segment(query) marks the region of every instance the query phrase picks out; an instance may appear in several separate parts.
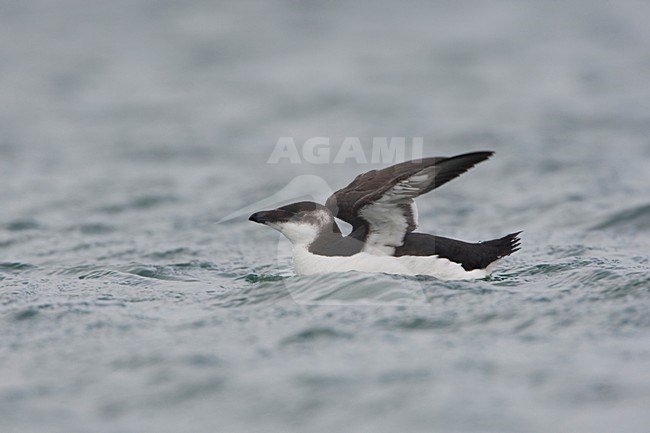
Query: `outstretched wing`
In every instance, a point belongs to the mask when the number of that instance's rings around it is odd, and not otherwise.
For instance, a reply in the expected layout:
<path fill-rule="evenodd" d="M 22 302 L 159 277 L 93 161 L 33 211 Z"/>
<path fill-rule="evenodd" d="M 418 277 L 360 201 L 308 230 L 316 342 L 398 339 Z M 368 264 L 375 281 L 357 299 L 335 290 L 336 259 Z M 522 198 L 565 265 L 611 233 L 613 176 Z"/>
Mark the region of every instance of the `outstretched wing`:
<path fill-rule="evenodd" d="M 381 170 L 373 170 L 360 175 L 351 183 L 328 198 L 326 205 L 335 216 L 353 225 L 353 236 L 362 237 L 365 242 L 364 251 L 382 254 L 391 254 L 395 248 L 402 245 L 405 234 L 414 230 L 417 226 L 417 209 L 413 199 L 434 189 L 457 177 L 478 163 L 489 158 L 494 153 L 486 151 L 469 153 L 447 158 L 436 157 L 404 162 Z"/>

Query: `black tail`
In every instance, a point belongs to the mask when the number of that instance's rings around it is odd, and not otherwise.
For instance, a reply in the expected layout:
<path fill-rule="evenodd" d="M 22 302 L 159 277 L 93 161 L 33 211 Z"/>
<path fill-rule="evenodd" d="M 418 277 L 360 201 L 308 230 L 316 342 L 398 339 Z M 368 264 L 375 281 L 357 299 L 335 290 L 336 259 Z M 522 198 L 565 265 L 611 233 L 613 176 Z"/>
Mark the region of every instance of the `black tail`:
<path fill-rule="evenodd" d="M 469 243 L 453 239 L 419 233 L 407 233 L 404 240 L 404 245 L 396 249 L 395 255 L 400 256 L 404 255 L 423 256 L 436 255 L 462 265 L 465 270 L 484 269 L 490 264 L 499 259 L 520 250 L 520 239 L 518 235 L 522 232 L 516 232 L 497 239 L 476 243 Z"/>
<path fill-rule="evenodd" d="M 501 238 L 483 242 L 477 244 L 487 247 L 496 254 L 498 259 L 509 255 L 519 250 L 520 248 L 520 238 L 517 236 L 522 232 L 521 231 L 509 234 Z"/>

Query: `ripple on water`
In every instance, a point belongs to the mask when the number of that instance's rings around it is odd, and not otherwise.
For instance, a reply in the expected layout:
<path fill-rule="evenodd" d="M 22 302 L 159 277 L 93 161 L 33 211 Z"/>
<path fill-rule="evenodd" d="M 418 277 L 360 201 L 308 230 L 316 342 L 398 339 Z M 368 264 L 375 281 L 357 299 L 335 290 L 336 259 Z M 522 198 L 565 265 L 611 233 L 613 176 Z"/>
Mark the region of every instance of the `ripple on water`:
<path fill-rule="evenodd" d="M 477 294 L 485 294 L 506 290 L 488 281 L 443 281 L 429 276 L 407 276 L 377 273 L 352 272 L 289 276 L 274 274 L 249 273 L 236 279 L 245 281 L 251 285 L 238 292 L 237 305 L 254 304 L 267 301 L 275 301 L 288 298 L 299 304 L 314 305 L 427 305 L 433 300 L 441 297 L 446 298 L 469 292 Z"/>
<path fill-rule="evenodd" d="M 353 337 L 352 334 L 346 333 L 330 327 L 310 327 L 288 336 L 281 340 L 280 344 L 285 345 L 310 342 L 317 340 L 330 339 L 349 339 Z"/>
<path fill-rule="evenodd" d="M 15 262 L 0 262 L 0 272 L 4 272 L 12 274 L 18 274 L 24 271 L 32 270 L 36 268 L 36 266 L 27 263 Z"/>
<path fill-rule="evenodd" d="M 81 265 L 54 271 L 53 274 L 66 275 L 75 275 L 82 280 L 108 279 L 122 284 L 133 285 L 139 285 L 146 284 L 146 280 L 163 280 L 172 281 L 191 282 L 200 281 L 190 273 L 196 266 L 186 266 L 185 264 L 171 265 L 158 265 L 132 264 L 125 266 L 115 266 L 113 269 L 105 267 L 100 267 L 93 265 Z"/>
<path fill-rule="evenodd" d="M 171 259 L 180 256 L 189 256 L 187 255 L 196 256 L 197 252 L 188 248 L 184 247 L 180 247 L 171 249 L 149 253 L 144 255 L 144 257 L 156 260 Z"/>
<path fill-rule="evenodd" d="M 411 305 L 426 304 L 427 300 L 424 291 L 426 280 L 375 273 L 346 272 L 342 273 L 323 274 L 288 278 L 281 282 L 294 300 L 298 303 L 328 305 L 355 304 L 376 305 L 397 305 L 406 304 Z"/>
<path fill-rule="evenodd" d="M 126 268 L 125 272 L 147 278 L 162 280 L 190 282 L 200 281 L 196 278 L 184 273 L 179 273 L 173 266 L 153 265 L 136 265 L 131 267 Z"/>
<path fill-rule="evenodd" d="M 457 324 L 456 320 L 454 318 L 446 317 L 432 317 L 419 316 L 415 317 L 410 317 L 402 319 L 383 319 L 378 322 L 378 325 L 390 328 L 393 328 L 405 330 L 434 330 L 450 328 Z"/>
<path fill-rule="evenodd" d="M 39 313 L 40 312 L 36 309 L 32 308 L 28 308 L 17 312 L 14 314 L 13 319 L 16 321 L 23 321 L 35 318 Z"/>
<path fill-rule="evenodd" d="M 105 280 L 111 283 L 129 286 L 146 286 L 152 284 L 149 279 L 132 274 L 110 269 L 101 268 L 91 269 L 87 267 L 82 267 L 82 269 L 71 269 L 61 271 L 64 273 L 72 273 L 78 275 L 78 279 L 83 280 Z"/>
<path fill-rule="evenodd" d="M 278 275 L 261 275 L 253 273 L 247 275 L 242 277 L 246 282 L 251 283 L 258 283 L 272 281 L 280 281 L 289 277 Z"/>
<path fill-rule="evenodd" d="M 603 298 L 604 297 L 612 299 L 624 297 L 628 296 L 645 298 L 650 292 L 650 275 L 646 272 L 633 272 L 625 275 L 625 277 L 609 285 L 603 286 L 603 289 L 599 292 Z"/>
<path fill-rule="evenodd" d="M 635 230 L 650 230 L 650 203 L 619 211 L 617 211 L 603 220 L 603 221 L 592 227 L 592 230 L 599 230 L 617 228 L 625 228 Z"/>
<path fill-rule="evenodd" d="M 143 195 L 122 203 L 117 203 L 109 205 L 103 206 L 98 210 L 104 213 L 113 214 L 123 213 L 127 211 L 136 210 L 146 210 L 158 207 L 167 204 L 178 202 L 179 198 L 175 195 L 163 194 L 150 194 L 148 195 Z"/>
<path fill-rule="evenodd" d="M 78 226 L 77 228 L 82 234 L 87 235 L 102 235 L 111 233 L 115 231 L 116 227 L 112 225 L 104 223 L 86 223 Z"/>
<path fill-rule="evenodd" d="M 32 230 L 40 228 L 41 226 L 36 220 L 30 219 L 18 219 L 10 222 L 6 224 L 6 229 L 10 231 L 21 231 Z"/>

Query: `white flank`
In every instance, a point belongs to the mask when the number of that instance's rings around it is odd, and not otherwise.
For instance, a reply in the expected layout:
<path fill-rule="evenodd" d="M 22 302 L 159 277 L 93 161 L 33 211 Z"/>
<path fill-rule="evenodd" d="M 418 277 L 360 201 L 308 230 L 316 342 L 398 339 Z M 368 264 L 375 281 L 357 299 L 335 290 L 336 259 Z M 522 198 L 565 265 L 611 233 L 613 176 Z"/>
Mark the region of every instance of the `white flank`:
<path fill-rule="evenodd" d="M 445 280 L 479 279 L 488 276 L 496 262 L 491 263 L 486 269 L 480 269 L 465 271 L 461 265 L 437 256 L 379 256 L 363 252 L 347 257 L 317 255 L 309 252 L 307 246 L 294 244 L 293 249 L 294 266 L 296 273 L 306 275 L 324 273 L 353 271 L 368 272 L 378 272 L 402 275 L 426 275 Z"/>

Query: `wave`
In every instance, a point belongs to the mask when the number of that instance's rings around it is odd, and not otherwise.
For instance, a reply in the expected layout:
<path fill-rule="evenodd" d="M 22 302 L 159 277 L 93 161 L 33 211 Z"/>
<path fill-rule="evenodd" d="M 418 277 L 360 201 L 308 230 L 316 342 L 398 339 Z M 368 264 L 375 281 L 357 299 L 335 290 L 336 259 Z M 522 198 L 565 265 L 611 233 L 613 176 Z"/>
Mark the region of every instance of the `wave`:
<path fill-rule="evenodd" d="M 599 223 L 593 226 L 590 230 L 602 230 L 616 228 L 625 228 L 643 231 L 650 230 L 650 203 L 615 212 Z"/>

